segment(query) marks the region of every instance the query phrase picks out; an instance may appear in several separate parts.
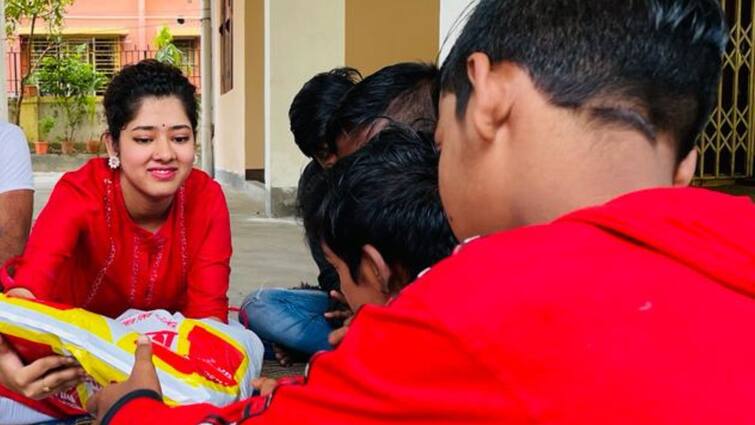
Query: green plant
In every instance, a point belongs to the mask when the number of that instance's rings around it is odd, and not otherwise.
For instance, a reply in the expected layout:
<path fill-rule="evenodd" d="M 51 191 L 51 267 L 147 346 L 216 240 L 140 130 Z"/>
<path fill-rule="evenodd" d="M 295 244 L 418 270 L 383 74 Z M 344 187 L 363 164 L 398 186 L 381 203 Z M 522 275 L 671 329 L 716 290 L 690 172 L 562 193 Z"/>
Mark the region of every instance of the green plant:
<path fill-rule="evenodd" d="M 82 59 L 86 54 L 87 45 L 81 45 L 76 47 L 74 54 L 58 57 L 48 57 L 43 60 L 36 74 L 42 94 L 54 96 L 56 104 L 62 108 L 65 114 L 65 139 L 73 141 L 76 130 L 88 114 L 94 114 L 94 108 L 96 103 L 95 92 L 105 84 L 106 77 L 94 69 L 91 64 Z"/>
<path fill-rule="evenodd" d="M 46 141 L 51 131 L 55 125 L 55 119 L 50 116 L 46 116 L 40 121 L 39 126 L 39 132 L 40 140 Z"/>
<path fill-rule="evenodd" d="M 183 62 L 183 53 L 172 43 L 173 37 L 167 26 L 163 26 L 152 41 L 158 49 L 155 58 L 155 59 L 161 62 L 170 64 L 177 67 L 181 66 Z"/>
<path fill-rule="evenodd" d="M 29 80 L 34 74 L 37 68 L 52 48 L 60 45 L 61 37 L 61 32 L 63 25 L 66 7 L 72 4 L 74 0 L 5 0 L 5 31 L 8 38 L 16 38 L 16 29 L 21 22 L 28 23 L 30 29 L 27 39 L 34 39 L 36 43 L 43 42 L 44 48 L 39 55 L 32 55 L 32 49 L 26 49 L 24 54 L 27 65 L 21 76 L 19 93 L 15 100 L 15 107 L 13 117 L 14 123 L 18 125 L 20 121 L 21 106 L 24 98 L 24 87 L 33 83 Z M 35 31 L 40 22 L 45 22 L 47 35 L 43 37 L 37 37 Z"/>
<path fill-rule="evenodd" d="M 90 124 L 95 125 L 97 116 L 96 112 L 97 100 L 96 96 L 91 95 L 86 97 L 85 102 L 86 115 L 87 115 Z"/>

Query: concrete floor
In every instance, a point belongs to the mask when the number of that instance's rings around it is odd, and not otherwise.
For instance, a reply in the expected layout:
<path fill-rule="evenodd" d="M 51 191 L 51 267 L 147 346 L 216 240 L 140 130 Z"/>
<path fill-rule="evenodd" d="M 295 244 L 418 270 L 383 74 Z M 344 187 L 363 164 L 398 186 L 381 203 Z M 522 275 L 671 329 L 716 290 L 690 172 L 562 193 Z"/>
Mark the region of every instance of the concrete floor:
<path fill-rule="evenodd" d="M 246 295 L 257 288 L 276 286 L 288 287 L 295 286 L 304 281 L 313 283 L 316 279 L 316 267 L 304 243 L 303 231 L 300 225 L 292 219 L 269 219 L 264 217 L 264 205 L 253 199 L 247 194 L 226 189 L 225 191 L 230 211 L 234 252 L 231 263 L 232 269 L 229 297 L 232 305 L 239 305 Z M 61 173 L 47 173 L 39 172 L 34 174 L 35 180 L 35 217 L 47 201 L 54 185 L 60 177 Z"/>

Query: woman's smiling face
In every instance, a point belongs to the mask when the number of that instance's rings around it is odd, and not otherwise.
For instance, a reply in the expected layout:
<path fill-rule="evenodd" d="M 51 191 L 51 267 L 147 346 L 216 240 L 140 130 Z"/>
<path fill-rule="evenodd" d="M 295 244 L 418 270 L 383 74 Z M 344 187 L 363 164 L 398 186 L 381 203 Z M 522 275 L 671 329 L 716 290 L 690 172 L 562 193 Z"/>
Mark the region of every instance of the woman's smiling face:
<path fill-rule="evenodd" d="M 172 197 L 190 174 L 195 158 L 195 137 L 191 123 L 179 98 L 174 96 L 156 97 L 150 96 L 142 99 L 135 117 L 122 130 L 117 144 L 123 177 L 121 183 L 125 190 L 134 189 L 144 196 L 157 200 Z"/>

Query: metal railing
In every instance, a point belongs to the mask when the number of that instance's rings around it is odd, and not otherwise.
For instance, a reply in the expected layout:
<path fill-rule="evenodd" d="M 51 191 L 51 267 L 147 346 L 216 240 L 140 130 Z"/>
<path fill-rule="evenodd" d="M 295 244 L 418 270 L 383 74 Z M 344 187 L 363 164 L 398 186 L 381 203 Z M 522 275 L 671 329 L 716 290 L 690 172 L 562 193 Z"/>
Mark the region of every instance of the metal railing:
<path fill-rule="evenodd" d="M 109 79 L 125 65 L 135 63 L 146 58 L 154 58 L 157 52 L 156 50 L 121 50 L 113 53 L 111 58 L 92 55 L 91 60 L 96 69 L 106 75 Z M 6 90 L 9 97 L 17 97 L 21 89 L 21 79 L 27 66 L 21 52 L 17 50 L 8 50 L 6 54 L 7 79 L 6 84 Z M 200 53 L 198 48 L 197 49 L 183 50 L 183 62 L 179 67 L 199 91 L 201 78 L 200 73 Z"/>
<path fill-rule="evenodd" d="M 720 0 L 731 25 L 731 42 L 724 58 L 723 77 L 721 81 L 717 105 L 706 128 L 697 141 L 700 159 L 697 177 L 698 181 L 730 180 L 746 178 L 752 178 L 755 166 L 755 7 L 752 0 Z"/>

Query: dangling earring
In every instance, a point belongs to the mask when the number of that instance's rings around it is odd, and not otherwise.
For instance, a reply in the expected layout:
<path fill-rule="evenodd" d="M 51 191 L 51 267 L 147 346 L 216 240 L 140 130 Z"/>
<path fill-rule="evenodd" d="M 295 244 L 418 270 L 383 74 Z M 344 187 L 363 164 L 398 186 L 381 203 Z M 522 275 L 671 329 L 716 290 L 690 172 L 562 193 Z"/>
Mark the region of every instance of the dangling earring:
<path fill-rule="evenodd" d="M 120 160 L 118 156 L 114 155 L 109 157 L 108 162 L 109 167 L 114 170 L 119 168 L 120 164 Z"/>

